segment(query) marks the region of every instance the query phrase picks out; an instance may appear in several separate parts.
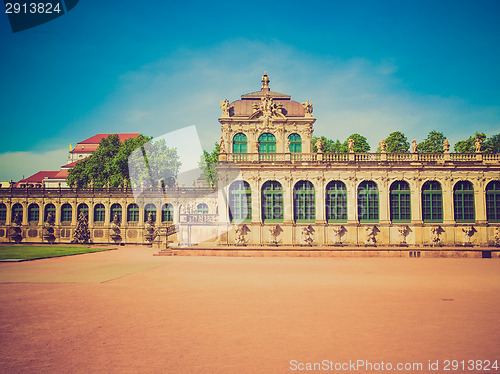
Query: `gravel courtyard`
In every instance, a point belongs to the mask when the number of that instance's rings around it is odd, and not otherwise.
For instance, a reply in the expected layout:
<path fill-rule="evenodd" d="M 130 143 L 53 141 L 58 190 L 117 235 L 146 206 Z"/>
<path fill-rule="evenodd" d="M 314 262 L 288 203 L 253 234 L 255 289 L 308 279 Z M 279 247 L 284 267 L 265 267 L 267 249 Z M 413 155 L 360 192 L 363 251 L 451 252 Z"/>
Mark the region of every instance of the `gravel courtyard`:
<path fill-rule="evenodd" d="M 310 373 L 314 372 L 357 373 L 383 372 L 432 373 L 487 372 L 478 370 L 444 370 L 447 360 L 500 360 L 500 261 L 496 259 L 426 258 L 330 258 L 152 257 L 157 250 L 141 247 L 122 247 L 114 251 L 18 263 L 0 263 L 0 373 Z M 358 360 L 375 364 L 393 364 L 393 370 L 335 370 L 334 364 Z M 422 369 L 396 371 L 396 363 L 422 363 Z M 329 370 L 307 370 L 313 363 L 332 362 Z M 439 364 L 439 371 L 429 368 L 429 362 Z"/>

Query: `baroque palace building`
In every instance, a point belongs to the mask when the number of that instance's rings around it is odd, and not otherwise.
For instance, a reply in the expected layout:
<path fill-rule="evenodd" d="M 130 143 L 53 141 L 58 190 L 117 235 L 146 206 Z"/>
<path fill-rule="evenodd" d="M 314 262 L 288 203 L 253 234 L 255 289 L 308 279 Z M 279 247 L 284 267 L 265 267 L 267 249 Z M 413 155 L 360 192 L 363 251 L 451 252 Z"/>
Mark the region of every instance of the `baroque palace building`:
<path fill-rule="evenodd" d="M 498 257 L 495 247 L 500 246 L 500 154 L 481 153 L 479 143 L 475 154 L 455 154 L 449 152 L 449 142 L 443 144 L 444 153 L 432 154 L 419 153 L 415 146 L 411 153 L 397 154 L 385 153 L 383 143 L 381 153 L 354 153 L 352 143 L 348 153 L 323 154 L 321 141 L 317 143 L 317 152 L 313 152 L 313 124 L 312 103 L 292 101 L 290 96 L 269 90 L 269 76 L 263 74 L 261 91 L 243 95 L 235 102 L 221 101 L 221 150 L 217 169 L 219 178 L 217 190 L 201 187 L 152 188 L 142 191 L 139 198 L 131 189 L 0 188 L 0 242 L 13 241 L 14 226 L 24 242 L 45 242 L 48 216 L 54 217 L 53 228 L 55 242 L 61 243 L 73 241 L 80 213 L 88 217 L 88 229 L 91 242 L 150 243 L 163 247 L 169 242 L 172 247 L 223 248 L 281 247 L 346 249 L 380 247 L 411 254 L 453 248 L 472 253 L 474 248 L 493 247 L 483 253 Z"/>

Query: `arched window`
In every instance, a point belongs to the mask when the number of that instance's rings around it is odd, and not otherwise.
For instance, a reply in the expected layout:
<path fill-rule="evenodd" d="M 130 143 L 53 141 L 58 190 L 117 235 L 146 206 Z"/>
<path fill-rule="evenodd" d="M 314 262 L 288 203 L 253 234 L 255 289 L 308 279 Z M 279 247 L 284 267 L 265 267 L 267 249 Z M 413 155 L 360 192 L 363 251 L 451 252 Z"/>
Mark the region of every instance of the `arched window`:
<path fill-rule="evenodd" d="M 461 181 L 456 183 L 454 187 L 454 214 L 456 222 L 475 222 L 474 192 L 472 183 L 468 181 Z"/>
<path fill-rule="evenodd" d="M 66 203 L 62 205 L 61 210 L 61 221 L 64 222 L 71 222 L 72 220 L 72 207 L 70 204 Z"/>
<path fill-rule="evenodd" d="M 442 192 L 440 183 L 436 181 L 427 181 L 422 188 L 422 218 L 424 222 L 443 222 Z"/>
<path fill-rule="evenodd" d="M 171 204 L 164 204 L 162 207 L 162 222 L 173 222 L 173 208 Z"/>
<path fill-rule="evenodd" d="M 242 133 L 239 133 L 234 136 L 233 141 L 233 153 L 247 153 L 247 139 L 246 135 Z"/>
<path fill-rule="evenodd" d="M 28 221 L 31 222 L 38 222 L 39 220 L 39 208 L 38 204 L 34 203 L 33 203 L 28 206 Z"/>
<path fill-rule="evenodd" d="M 130 204 L 127 208 L 127 222 L 138 222 L 139 220 L 139 209 L 138 205 L 134 203 L 135 204 Z"/>
<path fill-rule="evenodd" d="M 6 221 L 7 213 L 7 208 L 5 204 L 4 203 L 0 203 L 0 222 L 4 222 Z"/>
<path fill-rule="evenodd" d="M 280 183 L 276 181 L 268 181 L 263 184 L 262 190 L 262 218 L 264 222 L 283 222 L 283 192 L 282 187 Z"/>
<path fill-rule="evenodd" d="M 146 222 L 148 219 L 150 213 L 151 213 L 153 222 L 156 222 L 156 207 L 154 204 L 150 203 L 146 205 L 144 211 L 144 221 Z"/>
<path fill-rule="evenodd" d="M 45 204 L 44 215 L 44 221 L 47 221 L 48 219 L 49 214 L 53 215 L 52 216 L 52 219 L 55 220 L 56 213 L 56 209 L 54 204 L 50 203 L 46 205 Z"/>
<path fill-rule="evenodd" d="M 113 221 L 114 219 L 115 214 L 117 215 L 118 219 L 118 221 L 122 222 L 122 208 L 120 204 L 116 203 L 115 203 L 111 205 L 110 210 L 110 221 Z"/>
<path fill-rule="evenodd" d="M 196 213 L 199 214 L 208 214 L 209 210 L 207 204 L 203 203 L 201 203 L 197 205 L 196 209 Z"/>
<path fill-rule="evenodd" d="M 292 153 L 301 153 L 302 151 L 302 143 L 300 135 L 294 133 L 288 136 L 289 144 L 289 151 Z"/>
<path fill-rule="evenodd" d="M 229 213 L 231 222 L 235 220 L 238 221 L 251 221 L 251 189 L 249 184 L 245 181 L 236 181 L 231 184 L 229 191 Z"/>
<path fill-rule="evenodd" d="M 360 222 L 377 222 L 379 219 L 379 195 L 378 188 L 375 182 L 371 181 L 364 181 L 359 185 L 358 190 L 358 218 Z"/>
<path fill-rule="evenodd" d="M 410 188 L 408 183 L 404 181 L 395 181 L 390 188 L 390 216 L 392 222 L 411 222 L 411 209 L 410 192 Z"/>
<path fill-rule="evenodd" d="M 22 222 L 23 218 L 23 208 L 21 204 L 17 203 L 12 206 L 12 214 L 11 221 L 13 222 L 17 214 L 20 221 Z"/>
<path fill-rule="evenodd" d="M 259 153 L 276 153 L 276 139 L 274 135 L 269 133 L 265 133 L 261 135 L 260 136 L 258 140 L 259 142 Z"/>
<path fill-rule="evenodd" d="M 104 205 L 99 203 L 94 206 L 94 222 L 104 222 L 105 220 L 105 207 Z"/>
<path fill-rule="evenodd" d="M 309 181 L 300 181 L 295 184 L 294 189 L 294 220 L 297 222 L 315 222 L 315 192 L 313 184 Z"/>
<path fill-rule="evenodd" d="M 486 198 L 487 214 L 487 218 L 488 222 L 500 222 L 500 181 L 491 181 L 486 187 Z"/>
<path fill-rule="evenodd" d="M 84 213 L 88 218 L 88 213 L 89 209 L 87 204 L 83 203 L 82 203 L 78 205 L 77 210 L 77 216 L 79 219 L 80 213 Z"/>
<path fill-rule="evenodd" d="M 346 187 L 344 183 L 340 181 L 332 181 L 327 184 L 326 190 L 326 218 L 328 222 L 347 222 L 347 192 Z"/>

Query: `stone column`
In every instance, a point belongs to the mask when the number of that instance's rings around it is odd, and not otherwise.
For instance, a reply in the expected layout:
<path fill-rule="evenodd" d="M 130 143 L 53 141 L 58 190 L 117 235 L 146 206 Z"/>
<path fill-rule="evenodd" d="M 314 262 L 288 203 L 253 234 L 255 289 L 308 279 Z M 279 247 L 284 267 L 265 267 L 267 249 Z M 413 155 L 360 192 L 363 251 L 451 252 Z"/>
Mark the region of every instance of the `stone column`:
<path fill-rule="evenodd" d="M 485 181 L 481 178 L 479 178 L 473 182 L 474 190 L 475 215 L 476 224 L 485 224 L 487 221 L 486 209 L 485 186 L 486 188 Z"/>
<path fill-rule="evenodd" d="M 446 177 L 438 181 L 441 183 L 442 189 L 443 215 L 443 224 L 454 225 L 454 217 L 453 194 L 453 185 L 452 181 L 450 177 Z"/>
<path fill-rule="evenodd" d="M 294 181 L 291 176 L 284 178 L 284 183 L 282 183 L 283 191 L 283 224 L 291 224 L 294 222 L 293 211 L 293 187 Z"/>
<path fill-rule="evenodd" d="M 358 223 L 358 212 L 357 208 L 358 204 L 357 193 L 357 177 L 349 177 L 349 178 L 346 184 L 347 192 L 347 200 L 348 208 L 347 206 L 348 214 L 348 223 Z"/>
<path fill-rule="evenodd" d="M 388 224 L 390 221 L 389 191 L 387 177 L 384 176 L 376 180 L 378 186 L 379 192 L 379 222 L 382 224 Z"/>
<path fill-rule="evenodd" d="M 326 224 L 326 211 L 325 192 L 326 194 L 325 187 L 325 177 L 318 177 L 318 182 L 315 186 L 316 208 L 316 224 Z"/>
<path fill-rule="evenodd" d="M 415 224 L 422 224 L 423 222 L 422 218 L 421 203 L 421 183 L 420 178 L 415 176 L 408 181 L 410 186 L 411 213 L 411 222 Z"/>

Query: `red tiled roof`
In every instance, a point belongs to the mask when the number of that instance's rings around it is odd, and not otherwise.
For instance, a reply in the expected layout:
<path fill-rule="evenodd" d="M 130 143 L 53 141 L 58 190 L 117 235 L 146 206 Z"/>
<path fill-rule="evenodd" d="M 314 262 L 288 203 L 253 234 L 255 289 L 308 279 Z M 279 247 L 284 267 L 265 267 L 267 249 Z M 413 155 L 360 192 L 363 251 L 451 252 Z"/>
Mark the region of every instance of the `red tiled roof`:
<path fill-rule="evenodd" d="M 52 179 L 66 179 L 68 175 L 68 170 L 66 169 L 61 169 L 55 176 L 51 177 L 48 178 Z"/>
<path fill-rule="evenodd" d="M 43 179 L 47 177 L 52 178 L 56 176 L 59 172 L 60 171 L 40 171 L 27 178 L 25 178 L 21 180 L 14 184 L 14 187 L 18 187 L 19 185 L 24 184 L 42 183 Z"/>
<path fill-rule="evenodd" d="M 95 135 L 92 137 L 78 143 L 79 144 L 99 144 L 102 139 L 107 137 L 110 135 L 118 135 L 120 140 L 120 142 L 122 142 L 127 139 L 132 138 L 134 138 L 140 135 L 139 133 L 127 133 L 117 134 L 107 133 L 105 134 L 99 134 Z"/>
<path fill-rule="evenodd" d="M 99 144 L 86 144 L 78 143 L 77 146 L 69 153 L 91 153 L 98 149 Z"/>
<path fill-rule="evenodd" d="M 77 164 L 76 163 L 80 161 L 81 160 L 76 160 L 78 161 L 75 161 L 69 164 L 62 166 L 60 167 L 63 168 L 68 169 L 73 167 Z"/>

